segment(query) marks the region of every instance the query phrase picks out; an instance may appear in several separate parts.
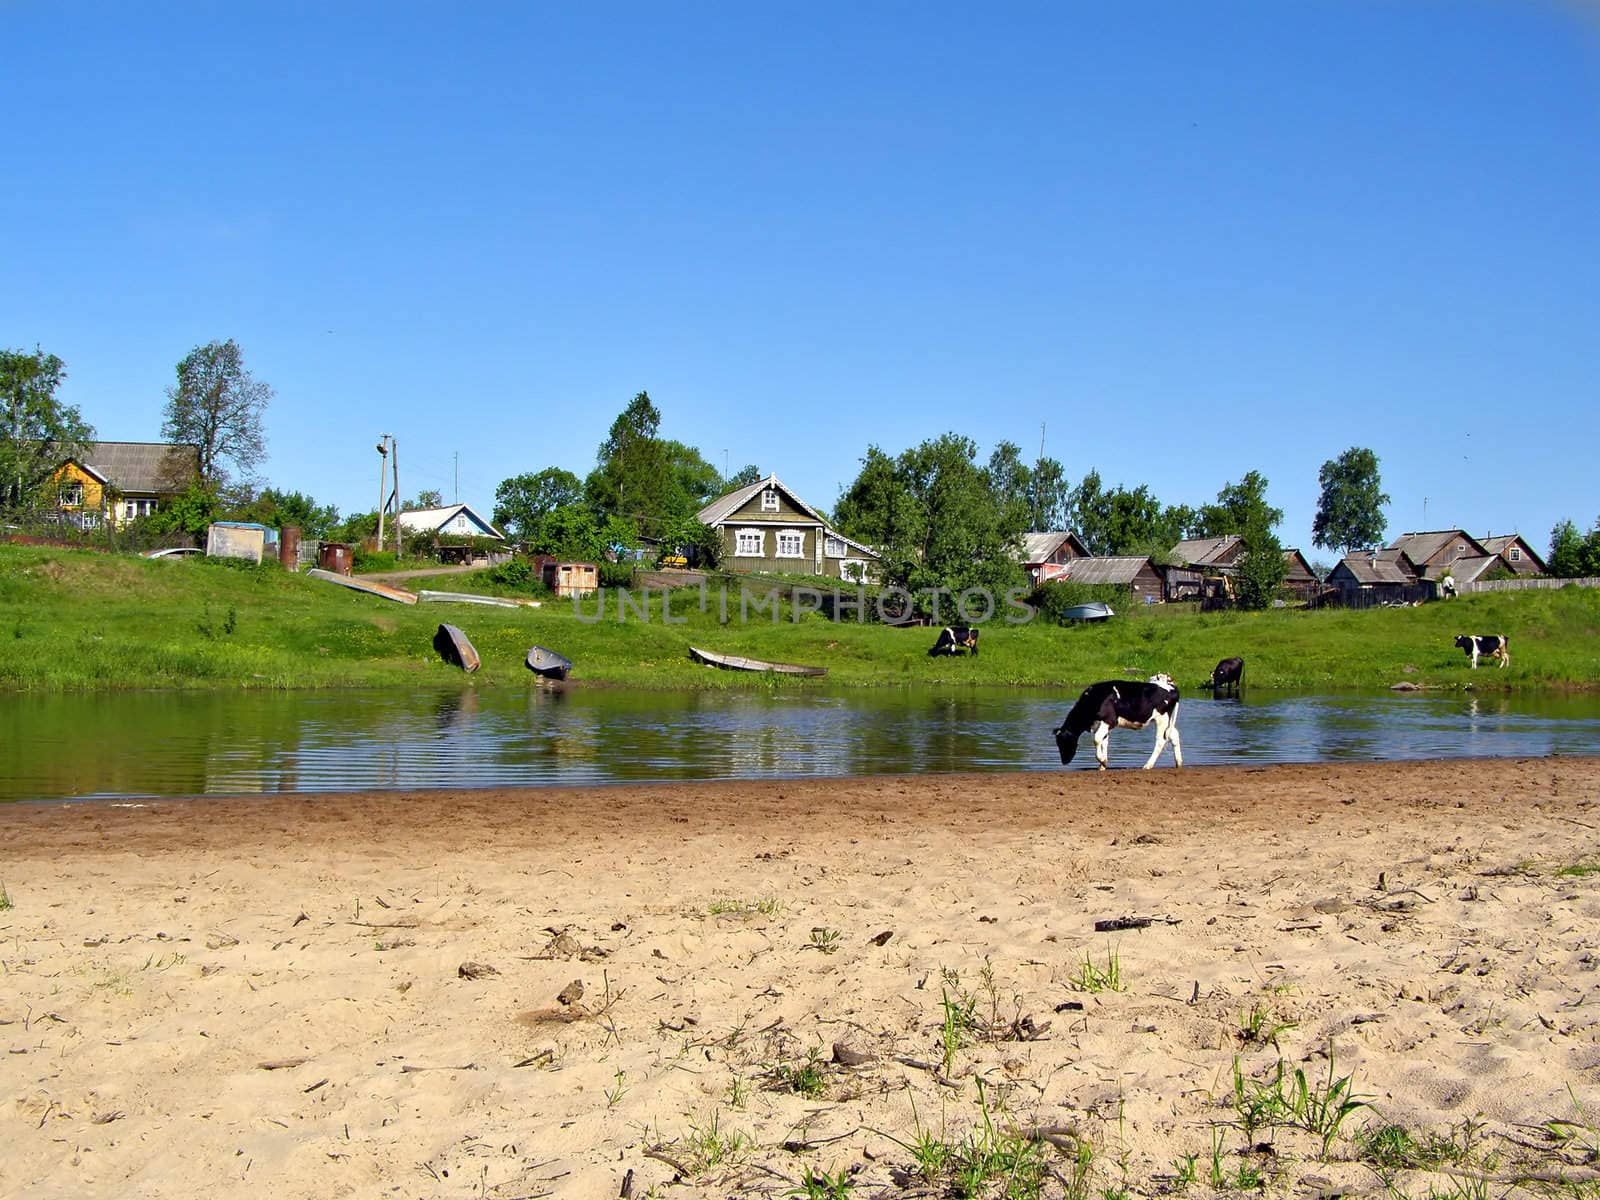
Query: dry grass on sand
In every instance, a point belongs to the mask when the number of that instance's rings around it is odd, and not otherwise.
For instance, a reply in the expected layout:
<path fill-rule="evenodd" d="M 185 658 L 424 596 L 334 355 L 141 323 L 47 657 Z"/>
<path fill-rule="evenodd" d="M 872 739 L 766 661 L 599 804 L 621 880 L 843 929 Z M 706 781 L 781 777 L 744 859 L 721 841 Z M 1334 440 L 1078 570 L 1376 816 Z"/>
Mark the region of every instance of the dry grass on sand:
<path fill-rule="evenodd" d="M 1600 759 L 1559 759 L 860 780 L 8 807 L 0 811 L 0 981 L 0 1194 L 7 1196 L 560 1197 L 788 1195 L 842 1196 L 1211 1194 L 1594 1195 L 1600 1099 L 1596 930 L 1600 909 Z M 1096 933 L 1097 919 L 1155 917 L 1147 927 Z"/>

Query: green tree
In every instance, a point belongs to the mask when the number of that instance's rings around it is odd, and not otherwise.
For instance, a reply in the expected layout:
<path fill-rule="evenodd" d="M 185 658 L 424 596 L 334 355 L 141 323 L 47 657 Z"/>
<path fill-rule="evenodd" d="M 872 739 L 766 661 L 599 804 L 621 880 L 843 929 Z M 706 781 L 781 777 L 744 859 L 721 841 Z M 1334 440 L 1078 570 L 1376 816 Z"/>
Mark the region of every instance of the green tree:
<path fill-rule="evenodd" d="M 331 532 L 340 522 L 337 508 L 332 505 L 319 505 L 312 496 L 296 491 L 284 491 L 268 487 L 262 490 L 252 503 L 240 510 L 239 519 L 253 521 L 279 528 L 299 526 L 303 538 L 310 540 L 330 539 Z"/>
<path fill-rule="evenodd" d="M 583 483 L 572 472 L 553 466 L 535 473 L 519 475 L 501 482 L 494 495 L 493 523 L 519 541 L 536 537 L 545 517 L 555 509 L 579 503 L 583 496 Z"/>
<path fill-rule="evenodd" d="M 1110 554 L 1112 545 L 1112 504 L 1110 495 L 1104 487 L 1099 472 L 1091 469 L 1071 491 L 1068 506 L 1069 525 L 1092 554 L 1096 556 Z"/>
<path fill-rule="evenodd" d="M 0 351 L 0 507 L 19 508 L 32 504 L 58 467 L 67 459 L 82 456 L 95 435 L 76 407 L 62 403 L 55 394 L 66 374 L 62 360 L 37 348 L 31 353 L 15 350 Z"/>
<path fill-rule="evenodd" d="M 1038 531 L 1059 530 L 1067 527 L 1072 490 L 1066 479 L 1064 468 L 1060 462 L 1050 457 L 1041 457 L 1035 463 L 1029 474 L 1027 485 L 1029 512 L 1029 528 Z"/>
<path fill-rule="evenodd" d="M 747 464 L 732 476 L 723 482 L 719 493 L 724 495 L 730 492 L 756 483 L 764 478 L 756 464 Z"/>
<path fill-rule="evenodd" d="M 1390 502 L 1390 496 L 1382 491 L 1378 457 L 1369 449 L 1351 447 L 1336 459 L 1324 462 L 1319 472 L 1321 492 L 1313 524 L 1313 545 L 1349 554 L 1353 550 L 1381 544 L 1387 523 L 1381 507 Z"/>
<path fill-rule="evenodd" d="M 1266 499 L 1268 480 L 1257 471 L 1249 471 L 1240 482 L 1227 484 L 1219 491 L 1216 503 L 1202 506 L 1198 515 L 1197 537 L 1221 537 L 1234 532 L 1243 540 L 1243 549 L 1235 564 L 1235 594 L 1240 607 L 1248 609 L 1267 608 L 1276 597 L 1287 570 L 1282 546 L 1274 531 L 1283 519 L 1282 510 L 1271 506 Z"/>
<path fill-rule="evenodd" d="M 907 450 L 891 461 L 879 448 L 870 446 L 861 473 L 841 498 L 834 514 L 838 527 L 847 534 L 875 546 L 883 557 L 886 578 L 915 592 L 936 587 L 957 592 L 976 586 L 998 591 L 1022 579 L 1014 555 L 1026 526 L 1026 507 L 1005 504 L 993 491 L 990 473 L 976 463 L 976 446 L 970 439 L 950 433 Z"/>
<path fill-rule="evenodd" d="M 183 492 L 169 501 L 164 502 L 153 512 L 143 519 L 144 528 L 156 534 L 182 533 L 196 539 L 204 538 L 210 524 L 219 517 L 222 505 L 216 489 L 197 479 L 191 482 Z"/>
<path fill-rule="evenodd" d="M 534 553 L 551 555 L 562 559 L 600 562 L 605 558 L 600 528 L 592 512 L 581 504 L 570 504 L 556 508 L 546 515 L 538 531 L 528 540 L 528 549 Z"/>
<path fill-rule="evenodd" d="M 405 503 L 402 507 L 403 511 L 412 511 L 442 507 L 442 495 L 438 489 L 425 489 L 420 491 L 414 499 Z"/>
<path fill-rule="evenodd" d="M 639 392 L 614 422 L 599 449 L 597 466 L 584 483 L 585 497 L 591 509 L 600 517 L 615 515 L 630 517 L 646 532 L 654 532 L 671 507 L 676 489 L 672 465 L 666 447 L 659 436 L 660 414 L 646 392 Z"/>
<path fill-rule="evenodd" d="M 1582 578 L 1600 575 L 1600 519 L 1585 536 L 1571 520 L 1559 522 L 1552 530 L 1550 549 L 1547 561 L 1549 573 L 1553 576 L 1564 578 Z"/>
<path fill-rule="evenodd" d="M 992 451 L 986 470 L 987 480 L 990 492 L 1000 509 L 1000 520 L 1004 526 L 1025 531 L 1032 528 L 1033 500 L 1031 493 L 1031 470 L 1022 460 L 1020 448 L 1010 441 L 1000 441 Z"/>
<path fill-rule="evenodd" d="M 247 478 L 267 456 L 262 417 L 274 392 L 270 386 L 254 379 L 244 365 L 242 352 L 236 342 L 231 339 L 194 348 L 176 367 L 177 384 L 169 389 L 162 436 L 170 442 L 196 445 L 199 449 L 200 479 L 215 489 L 229 478 L 227 463 Z"/>
<path fill-rule="evenodd" d="M 721 473 L 704 458 L 697 448 L 669 439 L 663 441 L 662 446 L 671 470 L 671 487 L 663 498 L 661 518 L 690 516 L 722 493 Z"/>

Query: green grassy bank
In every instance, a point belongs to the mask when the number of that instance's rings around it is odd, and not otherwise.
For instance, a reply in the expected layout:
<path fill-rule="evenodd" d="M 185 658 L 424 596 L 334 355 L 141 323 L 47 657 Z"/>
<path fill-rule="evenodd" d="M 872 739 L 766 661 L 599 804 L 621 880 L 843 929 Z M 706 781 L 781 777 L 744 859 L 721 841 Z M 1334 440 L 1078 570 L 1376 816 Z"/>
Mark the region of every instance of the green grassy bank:
<path fill-rule="evenodd" d="M 0 544 L 0 689 L 14 691 L 137 688 L 316 688 L 448 683 L 461 675 L 436 659 L 430 639 L 441 620 L 463 627 L 484 658 L 476 684 L 526 687 L 533 679 L 521 663 L 530 644 L 545 644 L 575 660 L 574 678 L 586 683 L 667 688 L 817 687 L 818 681 L 782 680 L 697 666 L 686 657 L 689 644 L 766 659 L 828 666 L 827 686 L 964 683 L 1075 686 L 1100 678 L 1170 672 L 1185 689 L 1199 684 L 1222 656 L 1244 655 L 1251 686 L 1306 689 L 1386 687 L 1401 680 L 1432 688 L 1600 688 L 1600 591 L 1573 588 L 1476 596 L 1414 609 L 1206 614 L 1130 605 L 1110 623 L 1079 627 L 987 625 L 978 658 L 928 658 L 935 631 L 829 621 L 817 614 L 774 622 L 769 608 L 741 621 L 738 591 L 728 593 L 729 623 L 722 625 L 715 585 L 703 614 L 695 590 L 676 592 L 670 625 L 662 620 L 660 592 L 650 593 L 648 621 L 630 607 L 619 622 L 614 595 L 596 622 L 594 599 L 583 602 L 581 620 L 570 602 L 547 601 L 540 609 L 507 610 L 459 605 L 401 605 L 268 567 L 247 569 L 196 559 L 151 560 L 99 553 Z M 1451 640 L 1459 632 L 1506 632 L 1512 649 L 1512 668 L 1471 670 Z M 501 591 L 481 578 L 446 577 L 432 584 L 442 590 Z"/>

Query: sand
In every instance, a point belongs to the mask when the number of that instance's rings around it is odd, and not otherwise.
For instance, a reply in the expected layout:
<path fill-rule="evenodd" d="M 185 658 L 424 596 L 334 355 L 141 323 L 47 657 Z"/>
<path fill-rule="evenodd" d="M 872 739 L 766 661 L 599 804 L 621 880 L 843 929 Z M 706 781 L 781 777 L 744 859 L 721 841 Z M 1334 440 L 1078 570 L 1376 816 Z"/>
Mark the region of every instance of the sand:
<path fill-rule="evenodd" d="M 1495 1196 L 1528 1172 L 1585 1174 L 1600 1108 L 1599 877 L 1558 871 L 1600 861 L 1600 758 L 1030 774 L 16 806 L 0 809 L 0 877 L 11 900 L 0 924 L 0 1196 L 619 1197 L 785 1195 L 810 1171 L 849 1178 L 851 1196 L 938 1196 L 951 1181 L 918 1174 L 913 1143 L 980 1144 L 986 1135 L 1044 1167 L 1043 1195 L 1172 1192 L 1193 1155 L 1193 1196 L 1212 1193 L 1213 1175 L 1287 1196 L 1382 1190 L 1360 1132 L 1392 1123 L 1446 1140 L 1459 1171 L 1492 1177 Z M 1297 1069 L 1322 1086 L 1329 1054 L 1364 1101 L 1327 1141 L 1283 1116 L 1247 1130 L 1233 1092 L 1236 1063 L 1250 1093 Z M 1420 1168 L 1392 1175 L 1410 1196 L 1445 1190 L 1452 1177 Z M 1085 957 L 1098 972 L 1119 967 L 1124 989 L 1086 989 Z M 1097 934 L 1097 919 L 1159 917 L 1147 928 Z M 945 1051 L 946 1000 L 967 1026 Z"/>

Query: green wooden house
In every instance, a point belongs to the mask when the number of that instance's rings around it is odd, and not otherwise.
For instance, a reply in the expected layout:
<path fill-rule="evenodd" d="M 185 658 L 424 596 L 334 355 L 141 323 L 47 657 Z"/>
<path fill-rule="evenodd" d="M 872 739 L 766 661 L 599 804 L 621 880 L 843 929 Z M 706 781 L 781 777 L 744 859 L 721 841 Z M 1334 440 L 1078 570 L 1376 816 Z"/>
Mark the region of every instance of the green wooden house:
<path fill-rule="evenodd" d="M 722 566 L 736 572 L 779 572 L 822 576 L 864 582 L 878 577 L 879 556 L 870 548 L 832 529 L 825 518 L 773 475 L 723 496 L 699 510 L 698 520 L 719 532 L 723 545 Z"/>

